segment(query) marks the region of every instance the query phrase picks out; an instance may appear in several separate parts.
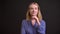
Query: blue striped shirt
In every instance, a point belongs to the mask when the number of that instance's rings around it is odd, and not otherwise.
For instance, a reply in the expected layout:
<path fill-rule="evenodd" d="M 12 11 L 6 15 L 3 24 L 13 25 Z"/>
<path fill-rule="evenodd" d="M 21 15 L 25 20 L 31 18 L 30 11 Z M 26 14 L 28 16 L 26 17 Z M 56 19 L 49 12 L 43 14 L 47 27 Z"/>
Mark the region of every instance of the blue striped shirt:
<path fill-rule="evenodd" d="M 46 26 L 45 21 L 43 20 L 40 21 L 40 25 L 39 26 L 36 22 L 33 27 L 30 19 L 30 21 L 24 20 L 22 20 L 21 32 L 21 34 L 45 34 Z"/>

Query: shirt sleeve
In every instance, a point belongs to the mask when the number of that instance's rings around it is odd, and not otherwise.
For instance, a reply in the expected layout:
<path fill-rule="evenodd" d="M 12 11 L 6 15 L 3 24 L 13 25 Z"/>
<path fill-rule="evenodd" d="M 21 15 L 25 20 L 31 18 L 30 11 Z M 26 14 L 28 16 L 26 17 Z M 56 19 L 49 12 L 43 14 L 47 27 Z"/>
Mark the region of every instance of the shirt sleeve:
<path fill-rule="evenodd" d="M 43 19 L 41 22 L 41 25 L 38 26 L 36 23 L 34 26 L 36 29 L 38 33 L 39 34 L 45 34 L 46 26 L 45 21 Z"/>
<path fill-rule="evenodd" d="M 24 24 L 25 26 L 25 21 L 23 19 L 21 27 L 21 34 L 25 34 L 26 32 L 25 31 Z"/>

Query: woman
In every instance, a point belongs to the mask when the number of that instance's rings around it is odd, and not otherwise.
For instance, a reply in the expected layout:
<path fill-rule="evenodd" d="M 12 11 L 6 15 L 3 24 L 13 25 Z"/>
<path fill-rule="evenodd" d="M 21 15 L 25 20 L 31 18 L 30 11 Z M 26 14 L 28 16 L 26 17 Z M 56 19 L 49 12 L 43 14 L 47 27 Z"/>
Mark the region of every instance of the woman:
<path fill-rule="evenodd" d="M 22 22 L 21 33 L 22 34 L 45 34 L 45 29 L 46 27 L 45 22 L 42 18 L 42 17 L 39 5 L 35 2 L 31 2 L 33 3 L 29 4 L 26 16 L 26 20 L 25 18 Z"/>

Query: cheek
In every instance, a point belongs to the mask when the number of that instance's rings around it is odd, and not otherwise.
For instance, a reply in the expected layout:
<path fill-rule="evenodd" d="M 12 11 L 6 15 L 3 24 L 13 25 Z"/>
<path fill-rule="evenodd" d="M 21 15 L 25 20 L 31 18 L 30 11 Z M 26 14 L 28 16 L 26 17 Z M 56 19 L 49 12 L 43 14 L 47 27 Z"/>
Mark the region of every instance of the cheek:
<path fill-rule="evenodd" d="M 38 12 L 38 10 L 35 10 L 35 14 L 39 13 Z"/>
<path fill-rule="evenodd" d="M 35 10 L 36 14 L 38 11 L 39 10 Z"/>
<path fill-rule="evenodd" d="M 29 11 L 30 15 L 32 15 L 32 10 Z"/>
<path fill-rule="evenodd" d="M 33 12 L 33 10 L 28 11 L 30 12 L 31 15 Z"/>

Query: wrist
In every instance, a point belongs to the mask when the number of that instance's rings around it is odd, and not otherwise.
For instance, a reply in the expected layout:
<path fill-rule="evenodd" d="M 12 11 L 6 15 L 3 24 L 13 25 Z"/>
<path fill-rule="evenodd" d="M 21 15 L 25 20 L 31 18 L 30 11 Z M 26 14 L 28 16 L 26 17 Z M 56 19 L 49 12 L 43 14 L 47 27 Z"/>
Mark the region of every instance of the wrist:
<path fill-rule="evenodd" d="M 38 25 L 40 25 L 40 22 L 38 20 Z"/>

